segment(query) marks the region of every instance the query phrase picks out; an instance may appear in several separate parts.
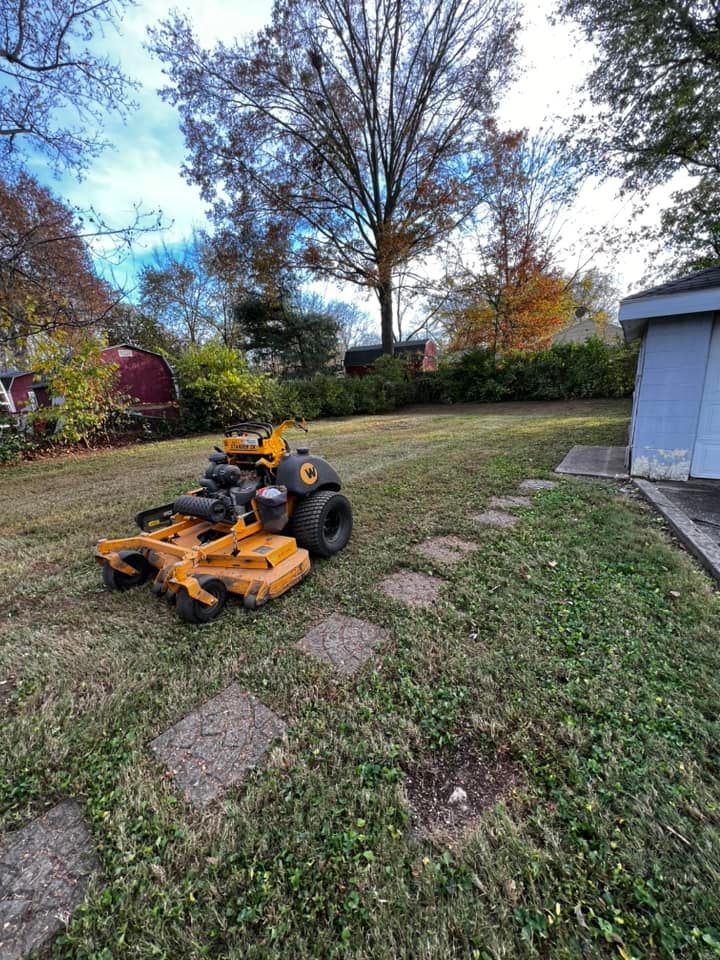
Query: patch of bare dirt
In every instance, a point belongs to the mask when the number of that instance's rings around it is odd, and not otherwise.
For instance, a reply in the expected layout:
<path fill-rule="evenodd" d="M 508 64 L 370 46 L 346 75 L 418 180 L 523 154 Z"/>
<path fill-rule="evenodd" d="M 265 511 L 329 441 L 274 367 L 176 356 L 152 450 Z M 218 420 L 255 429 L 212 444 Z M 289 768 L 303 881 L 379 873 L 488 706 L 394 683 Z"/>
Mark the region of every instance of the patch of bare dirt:
<path fill-rule="evenodd" d="M 442 564 L 452 565 L 465 559 L 471 554 L 478 549 L 478 544 L 467 541 L 453 535 L 428 538 L 417 546 L 417 551 L 431 561 L 436 561 Z"/>
<path fill-rule="evenodd" d="M 507 528 L 512 527 L 518 523 L 519 518 L 506 512 L 498 510 L 489 510 L 484 512 L 471 515 L 470 520 L 477 524 L 502 528 Z"/>
<path fill-rule="evenodd" d="M 434 754 L 408 769 L 405 785 L 418 831 L 426 837 L 446 842 L 458 841 L 473 830 L 485 812 L 510 796 L 518 780 L 519 772 L 515 765 L 501 756 L 490 758 L 482 756 L 475 745 L 466 740 L 452 750 Z"/>

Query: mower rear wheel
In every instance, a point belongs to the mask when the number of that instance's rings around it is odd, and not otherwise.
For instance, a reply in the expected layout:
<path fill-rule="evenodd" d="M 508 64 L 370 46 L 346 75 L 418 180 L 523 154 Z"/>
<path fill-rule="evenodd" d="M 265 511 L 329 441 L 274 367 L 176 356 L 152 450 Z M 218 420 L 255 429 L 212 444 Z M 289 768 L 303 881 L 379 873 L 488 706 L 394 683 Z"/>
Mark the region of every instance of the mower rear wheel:
<path fill-rule="evenodd" d="M 299 501 L 292 518 L 292 534 L 299 545 L 314 554 L 323 557 L 328 557 L 338 552 L 345 547 L 351 536 L 353 522 L 351 505 L 345 496 L 333 491 L 321 490 Z"/>
<path fill-rule="evenodd" d="M 216 602 L 209 606 L 191 597 L 185 588 L 181 588 L 176 595 L 176 609 L 180 618 L 186 622 L 194 624 L 208 623 L 216 618 L 222 611 L 225 606 L 227 597 L 227 590 L 224 583 L 220 580 L 210 576 L 198 576 L 197 580 L 205 591 L 216 597 Z"/>
<path fill-rule="evenodd" d="M 112 567 L 107 559 L 103 564 L 102 576 L 105 586 L 110 590 L 125 591 L 145 583 L 149 577 L 151 571 L 151 567 L 147 559 L 142 553 L 124 550 L 118 553 L 123 562 L 135 568 L 136 574 L 127 574 Z"/>

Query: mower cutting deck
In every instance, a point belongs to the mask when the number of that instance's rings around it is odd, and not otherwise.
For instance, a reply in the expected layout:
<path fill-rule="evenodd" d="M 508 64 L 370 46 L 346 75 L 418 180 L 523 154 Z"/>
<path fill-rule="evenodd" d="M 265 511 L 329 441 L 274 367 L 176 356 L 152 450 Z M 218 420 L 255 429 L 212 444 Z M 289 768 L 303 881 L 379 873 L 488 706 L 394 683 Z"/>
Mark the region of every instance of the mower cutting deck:
<path fill-rule="evenodd" d="M 275 429 L 267 422 L 243 422 L 227 428 L 222 450 L 216 449 L 199 487 L 169 504 L 141 512 L 136 519 L 141 531 L 138 535 L 114 540 L 103 539 L 97 544 L 96 557 L 103 566 L 103 580 L 108 589 L 127 590 L 153 577 L 153 592 L 175 598 L 178 615 L 191 624 L 213 620 L 224 608 L 228 593 L 240 595 L 246 608 L 254 609 L 285 592 L 310 573 L 310 553 L 327 557 L 344 548 L 352 532 L 352 514 L 349 502 L 340 492 L 340 477 L 324 459 L 311 456 L 305 447 L 292 454 L 282 432 L 294 424 L 306 430 L 303 422 L 287 420 Z"/>

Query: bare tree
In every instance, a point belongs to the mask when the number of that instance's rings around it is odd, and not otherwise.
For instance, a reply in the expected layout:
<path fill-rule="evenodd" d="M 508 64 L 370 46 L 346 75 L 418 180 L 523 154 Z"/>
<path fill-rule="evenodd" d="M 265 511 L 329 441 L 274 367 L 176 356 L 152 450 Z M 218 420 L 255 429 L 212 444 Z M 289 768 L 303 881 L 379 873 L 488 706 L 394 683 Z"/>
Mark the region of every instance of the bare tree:
<path fill-rule="evenodd" d="M 106 144 L 100 133 L 105 113 L 114 112 L 124 115 L 133 105 L 130 99 L 132 84 L 117 65 L 91 48 L 91 41 L 115 25 L 131 0 L 5 0 L 0 6 L 0 161 L 9 162 L 19 143 L 25 141 L 44 154 L 57 169 L 83 170 Z"/>
<path fill-rule="evenodd" d="M 371 343 L 377 339 L 377 335 L 366 312 L 353 302 L 335 299 L 327 302 L 323 307 L 336 321 L 340 346 L 344 351 L 351 347 Z"/>
<path fill-rule="evenodd" d="M 164 62 L 173 86 L 164 94 L 180 108 L 190 155 L 187 173 L 217 205 L 219 217 L 231 215 L 239 196 L 262 216 L 286 218 L 293 228 L 296 250 L 307 268 L 375 290 L 379 302 L 384 350 L 391 353 L 393 341 L 393 278 L 402 265 L 431 249 L 476 207 L 489 121 L 513 63 L 516 14 L 514 0 L 300 0 L 276 0 L 271 25 L 247 41 L 220 45 L 210 51 L 201 48 L 187 19 L 175 14 L 151 33 L 153 49 Z"/>
<path fill-rule="evenodd" d="M 174 250 L 165 245 L 155 253 L 154 262 L 142 270 L 139 283 L 141 309 L 157 319 L 177 337 L 194 345 L 200 343 L 212 329 L 216 306 L 213 296 L 213 280 L 206 267 L 204 242 L 201 234 L 195 231 L 189 240 Z"/>

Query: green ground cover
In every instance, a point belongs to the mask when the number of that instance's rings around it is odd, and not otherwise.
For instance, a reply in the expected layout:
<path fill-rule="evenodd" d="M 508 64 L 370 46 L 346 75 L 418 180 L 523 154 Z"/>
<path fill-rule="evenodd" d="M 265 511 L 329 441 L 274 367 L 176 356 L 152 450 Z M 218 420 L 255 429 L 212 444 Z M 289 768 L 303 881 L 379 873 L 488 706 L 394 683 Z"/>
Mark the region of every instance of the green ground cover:
<path fill-rule="evenodd" d="M 410 409 L 395 415 L 323 422 L 312 429 L 311 444 L 340 470 L 355 509 L 356 531 L 346 552 L 316 566 L 310 579 L 254 616 L 233 604 L 216 624 L 200 630 L 179 623 L 171 609 L 145 591 L 105 594 L 91 553 L 96 538 L 128 532 L 135 511 L 173 498 L 199 474 L 214 437 L 167 442 L 3 469 L 0 541 L 0 808 L 5 829 L 25 822 L 59 799 L 75 795 L 85 807 L 105 875 L 50 952 L 67 958 L 414 958 L 720 957 L 720 603 L 710 580 L 671 542 L 661 521 L 617 484 L 564 479 L 536 497 L 513 530 L 476 529 L 467 519 L 493 496 L 515 493 L 521 478 L 546 476 L 573 443 L 623 442 L 629 409 L 625 400 Z M 271 750 L 267 765 L 222 803 L 202 813 L 187 808 L 146 748 L 147 741 L 234 680 L 287 720 L 289 736 Z M 519 771 L 513 794 L 483 815 L 477 830 L 451 849 L 421 839 L 413 829 L 403 784 L 407 767 L 463 742 L 491 759 L 502 755 Z M 349 681 L 292 648 L 312 624 L 337 610 L 381 624 L 391 637 L 377 657 Z M 444 576 L 448 581 L 437 609 L 411 612 L 377 592 L 378 581 L 401 566 Z M 412 545 L 435 533 L 455 533 L 478 542 L 480 550 L 450 572 L 414 554 Z"/>

